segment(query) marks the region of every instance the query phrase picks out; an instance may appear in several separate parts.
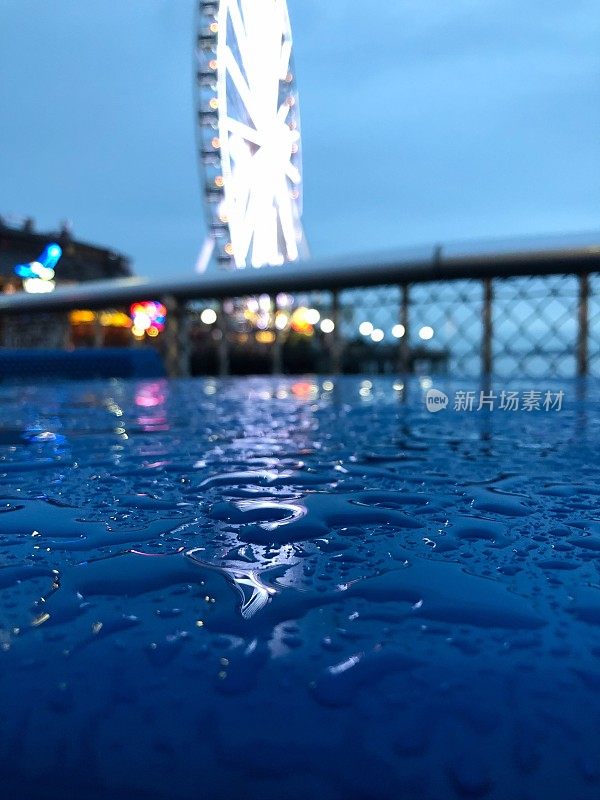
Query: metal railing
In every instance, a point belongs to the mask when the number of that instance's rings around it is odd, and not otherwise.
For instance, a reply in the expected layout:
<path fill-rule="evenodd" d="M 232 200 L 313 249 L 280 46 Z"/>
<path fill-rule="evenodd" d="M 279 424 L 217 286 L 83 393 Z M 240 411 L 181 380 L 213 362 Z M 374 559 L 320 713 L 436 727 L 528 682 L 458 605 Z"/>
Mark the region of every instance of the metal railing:
<path fill-rule="evenodd" d="M 70 347 L 66 314 L 76 309 L 104 310 L 127 307 L 133 301 L 159 299 L 168 307 L 167 328 L 155 345 L 162 349 L 170 376 L 198 373 L 227 375 L 231 372 L 354 372 L 379 373 L 444 371 L 463 376 L 487 375 L 557 377 L 600 375 L 600 243 L 544 246 L 534 245 L 465 251 L 438 247 L 382 256 L 321 261 L 252 270 L 216 273 L 168 281 L 133 279 L 89 283 L 60 288 L 48 295 L 0 295 L 0 322 L 4 346 L 19 341 L 18 331 L 49 315 L 62 324 L 63 340 Z M 278 323 L 278 314 L 285 316 L 281 297 L 293 295 L 295 305 L 316 309 L 328 325 L 298 333 Z M 244 301 L 261 296 L 262 327 L 244 323 Z M 96 324 L 91 344 L 102 345 L 103 337 Z M 210 306 L 217 314 L 204 323 L 202 311 Z"/>

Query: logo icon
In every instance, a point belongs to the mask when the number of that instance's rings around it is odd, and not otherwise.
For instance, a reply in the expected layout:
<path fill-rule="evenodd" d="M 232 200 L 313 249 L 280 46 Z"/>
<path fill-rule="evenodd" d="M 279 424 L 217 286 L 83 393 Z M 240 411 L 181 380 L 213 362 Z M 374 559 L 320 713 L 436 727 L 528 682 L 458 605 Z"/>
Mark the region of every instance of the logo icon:
<path fill-rule="evenodd" d="M 437 413 L 447 408 L 449 400 L 447 395 L 439 390 L 431 388 L 427 391 L 426 398 L 426 408 L 431 413 Z"/>

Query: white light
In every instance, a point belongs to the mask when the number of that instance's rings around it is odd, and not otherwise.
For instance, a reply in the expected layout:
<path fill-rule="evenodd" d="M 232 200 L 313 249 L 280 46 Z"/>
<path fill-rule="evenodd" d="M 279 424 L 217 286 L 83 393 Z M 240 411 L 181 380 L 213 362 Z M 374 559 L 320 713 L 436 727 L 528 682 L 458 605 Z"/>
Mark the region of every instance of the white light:
<path fill-rule="evenodd" d="M 213 309 L 207 308 L 202 311 L 200 318 L 202 322 L 207 325 L 210 325 L 215 323 L 217 319 L 217 314 Z"/>
<path fill-rule="evenodd" d="M 259 297 L 259 306 L 260 310 L 266 312 L 270 311 L 271 307 L 271 299 L 269 295 L 264 294 Z"/>
<path fill-rule="evenodd" d="M 45 280 L 38 278 L 29 278 L 23 280 L 23 287 L 25 292 L 37 294 L 40 293 L 48 293 L 53 291 L 55 287 L 55 283 L 50 280 Z"/>
<path fill-rule="evenodd" d="M 306 321 L 311 325 L 317 325 L 321 317 L 319 311 L 315 309 L 309 309 L 306 314 Z"/>
<path fill-rule="evenodd" d="M 405 332 L 405 327 L 401 324 L 396 324 L 392 329 L 392 336 L 396 338 L 400 338 L 404 337 L 406 330 Z"/>
<path fill-rule="evenodd" d="M 383 330 L 379 329 L 374 329 L 371 334 L 371 338 L 373 342 L 379 343 L 383 340 L 385 335 Z"/>
<path fill-rule="evenodd" d="M 370 336 L 374 329 L 374 327 L 371 322 L 366 321 L 359 324 L 359 333 L 364 336 Z"/>
<path fill-rule="evenodd" d="M 431 340 L 435 334 L 433 328 L 429 326 L 423 326 L 419 331 L 419 336 L 422 340 L 427 341 Z"/>
<path fill-rule="evenodd" d="M 322 385 L 323 390 L 327 392 L 329 392 L 333 391 L 334 387 L 334 383 L 330 381 L 324 381 Z"/>
<path fill-rule="evenodd" d="M 275 326 L 277 330 L 282 331 L 287 327 L 289 320 L 289 315 L 283 312 L 277 312 L 275 319 Z"/>
<path fill-rule="evenodd" d="M 325 318 L 321 322 L 320 327 L 322 332 L 326 334 L 332 333 L 335 328 L 335 323 L 330 319 Z"/>
<path fill-rule="evenodd" d="M 276 296 L 276 303 L 279 308 L 286 308 L 292 305 L 293 298 L 289 295 L 284 293 L 281 293 Z"/>
<path fill-rule="evenodd" d="M 149 329 L 152 325 L 152 321 L 149 315 L 144 312 L 139 312 L 134 315 L 133 323 L 135 327 L 144 331 Z"/>
<path fill-rule="evenodd" d="M 46 281 L 52 280 L 55 276 L 55 272 L 54 269 L 46 267 L 39 262 L 33 262 L 30 264 L 30 268 L 34 275 L 39 278 Z"/>

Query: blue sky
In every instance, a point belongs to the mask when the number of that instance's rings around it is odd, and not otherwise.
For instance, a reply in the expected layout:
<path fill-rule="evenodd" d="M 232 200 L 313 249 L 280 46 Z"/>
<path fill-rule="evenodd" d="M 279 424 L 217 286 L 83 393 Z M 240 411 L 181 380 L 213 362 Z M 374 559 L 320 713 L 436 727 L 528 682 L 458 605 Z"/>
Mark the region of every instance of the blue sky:
<path fill-rule="evenodd" d="M 305 180 L 305 226 L 313 255 L 325 256 L 461 239 L 600 229 L 600 7 L 596 0 L 382 0 L 373 4 L 350 0 L 289 0 L 296 43 L 296 69 L 301 93 Z M 62 218 L 71 219 L 77 236 L 120 249 L 133 257 L 136 271 L 150 276 L 191 273 L 205 230 L 195 146 L 192 78 L 193 0 L 102 0 L 98 3 L 63 0 L 0 0 L 0 214 L 34 215 L 40 227 L 55 227 Z"/>

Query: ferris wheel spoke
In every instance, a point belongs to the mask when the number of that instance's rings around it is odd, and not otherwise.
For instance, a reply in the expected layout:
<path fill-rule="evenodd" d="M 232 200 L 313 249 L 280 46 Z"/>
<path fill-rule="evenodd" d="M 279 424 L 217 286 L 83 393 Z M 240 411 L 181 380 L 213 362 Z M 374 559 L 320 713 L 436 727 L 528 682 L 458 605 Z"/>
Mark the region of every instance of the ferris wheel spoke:
<path fill-rule="evenodd" d="M 238 3 L 238 0 L 226 0 L 227 8 L 231 20 L 237 46 L 240 53 L 243 64 L 246 65 L 251 61 L 251 54 L 247 39 L 246 30 Z"/>
<path fill-rule="evenodd" d="M 242 171 L 239 176 L 237 181 L 230 189 L 227 200 L 228 216 L 232 242 L 237 254 L 237 242 L 243 234 L 243 221 L 246 216 L 251 188 L 251 183 L 247 171 Z"/>
<path fill-rule="evenodd" d="M 282 44 L 280 58 L 279 75 L 281 80 L 286 80 L 289 71 L 292 49 L 292 44 L 291 40 L 285 40 Z"/>
<path fill-rule="evenodd" d="M 230 76 L 244 106 L 256 126 L 259 122 L 258 115 L 249 86 L 243 75 L 241 70 L 229 46 L 225 47 L 225 65 L 227 72 Z"/>
<path fill-rule="evenodd" d="M 290 162 L 286 164 L 286 173 L 287 177 L 291 180 L 293 184 L 298 185 L 300 184 L 302 179 L 300 172 L 296 166 Z"/>
<path fill-rule="evenodd" d="M 288 255 L 291 260 L 296 260 L 299 254 L 296 239 L 296 234 L 290 201 L 289 192 L 287 182 L 284 178 L 280 184 L 276 197 L 280 222 Z"/>
<path fill-rule="evenodd" d="M 231 196 L 233 206 L 236 218 L 247 213 L 247 209 L 252 185 L 251 178 L 251 170 L 247 168 L 239 172 L 238 179 L 232 187 Z"/>
<path fill-rule="evenodd" d="M 262 193 L 261 188 L 254 185 L 250 190 L 246 212 L 240 225 L 239 250 L 235 254 L 241 259 L 246 260 L 260 217 L 262 200 Z"/>
<path fill-rule="evenodd" d="M 257 221 L 254 233 L 252 253 L 252 262 L 253 266 L 259 266 L 266 263 L 277 263 L 279 257 L 277 243 L 277 213 L 275 208 L 271 199 L 263 197 L 263 207 Z"/>
<path fill-rule="evenodd" d="M 263 140 L 259 131 L 241 122 L 230 117 L 228 117 L 226 122 L 228 131 L 239 136 L 241 138 L 258 146 L 258 147 L 262 146 Z"/>
<path fill-rule="evenodd" d="M 284 0 L 276 0 L 282 24 L 282 31 L 284 32 L 283 41 L 281 45 L 279 73 L 280 75 L 280 80 L 286 80 L 288 74 L 290 70 L 292 51 L 292 45 L 291 28 L 289 14 L 287 4 Z"/>
<path fill-rule="evenodd" d="M 290 107 L 288 103 L 283 103 L 278 110 L 277 115 L 277 121 L 280 123 L 285 123 L 290 111 Z"/>

